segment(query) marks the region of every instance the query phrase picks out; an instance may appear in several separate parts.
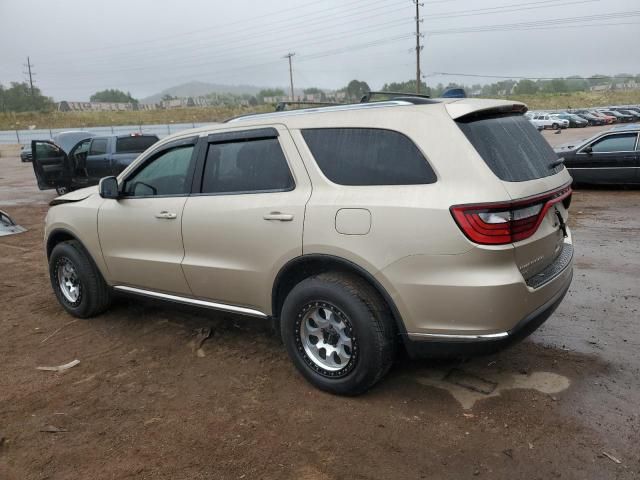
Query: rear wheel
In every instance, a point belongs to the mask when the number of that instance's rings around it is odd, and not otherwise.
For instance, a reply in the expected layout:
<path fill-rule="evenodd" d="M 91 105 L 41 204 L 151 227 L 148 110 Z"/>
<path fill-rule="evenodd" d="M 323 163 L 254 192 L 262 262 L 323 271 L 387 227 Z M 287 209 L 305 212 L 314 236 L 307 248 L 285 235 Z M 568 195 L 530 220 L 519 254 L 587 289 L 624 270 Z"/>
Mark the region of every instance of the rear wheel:
<path fill-rule="evenodd" d="M 79 242 L 73 240 L 59 243 L 55 246 L 50 256 L 49 265 L 50 280 L 55 294 L 59 302 L 71 315 L 82 318 L 92 317 L 102 312 L 108 308 L 111 302 L 111 291 L 97 268 L 88 254 Z"/>
<path fill-rule="evenodd" d="M 69 187 L 65 186 L 58 186 L 60 187 L 56 187 L 56 193 L 59 195 L 64 195 L 70 192 L 71 190 Z"/>
<path fill-rule="evenodd" d="M 326 273 L 304 280 L 294 287 L 287 297 L 282 310 L 280 325 L 282 338 L 291 359 L 296 367 L 308 381 L 318 388 L 335 394 L 358 395 L 368 390 L 386 374 L 391 366 L 395 352 L 395 344 L 393 320 L 385 303 L 369 284 L 358 278 L 341 274 Z"/>

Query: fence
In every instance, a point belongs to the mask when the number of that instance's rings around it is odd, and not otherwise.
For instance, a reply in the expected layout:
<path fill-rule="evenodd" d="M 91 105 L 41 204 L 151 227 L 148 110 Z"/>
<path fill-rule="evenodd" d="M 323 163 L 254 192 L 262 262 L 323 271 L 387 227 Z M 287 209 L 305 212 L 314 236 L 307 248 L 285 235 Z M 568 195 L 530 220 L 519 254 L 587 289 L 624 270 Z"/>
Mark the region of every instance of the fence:
<path fill-rule="evenodd" d="M 161 138 L 174 133 L 189 129 L 207 125 L 206 123 L 182 123 L 180 124 L 138 125 L 77 128 L 49 129 L 19 130 L 10 130 L 0 131 L 0 144 L 19 144 L 26 145 L 30 144 L 32 140 L 51 140 L 56 134 L 67 131 L 76 130 L 80 130 L 93 133 L 97 135 L 124 135 L 134 133 L 154 134 Z"/>

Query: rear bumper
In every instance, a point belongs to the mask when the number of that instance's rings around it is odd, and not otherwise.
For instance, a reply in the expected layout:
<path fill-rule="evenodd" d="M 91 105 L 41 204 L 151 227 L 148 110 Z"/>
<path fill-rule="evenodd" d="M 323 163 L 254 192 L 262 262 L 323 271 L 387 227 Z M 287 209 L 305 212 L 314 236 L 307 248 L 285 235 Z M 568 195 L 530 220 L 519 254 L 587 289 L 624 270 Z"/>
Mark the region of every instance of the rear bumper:
<path fill-rule="evenodd" d="M 545 303 L 523 318 L 510 331 L 484 335 L 453 336 L 449 338 L 414 335 L 403 335 L 403 341 L 409 355 L 414 358 L 448 358 L 490 354 L 500 350 L 527 337 L 537 329 L 552 315 L 564 298 L 570 286 L 573 275 L 572 266 L 569 266 L 559 291 Z"/>

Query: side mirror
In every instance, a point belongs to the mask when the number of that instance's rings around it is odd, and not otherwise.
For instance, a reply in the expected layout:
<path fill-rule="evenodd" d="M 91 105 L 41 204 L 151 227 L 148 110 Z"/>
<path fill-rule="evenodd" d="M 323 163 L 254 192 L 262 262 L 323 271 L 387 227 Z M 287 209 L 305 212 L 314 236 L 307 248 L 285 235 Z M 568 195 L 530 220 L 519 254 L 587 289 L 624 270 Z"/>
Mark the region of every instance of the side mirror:
<path fill-rule="evenodd" d="M 119 199 L 119 188 L 117 178 L 113 176 L 102 178 L 99 183 L 99 193 L 102 198 L 109 199 Z"/>
<path fill-rule="evenodd" d="M 588 146 L 586 147 L 582 150 L 583 152 L 588 154 L 592 154 L 593 150 L 591 146 Z"/>

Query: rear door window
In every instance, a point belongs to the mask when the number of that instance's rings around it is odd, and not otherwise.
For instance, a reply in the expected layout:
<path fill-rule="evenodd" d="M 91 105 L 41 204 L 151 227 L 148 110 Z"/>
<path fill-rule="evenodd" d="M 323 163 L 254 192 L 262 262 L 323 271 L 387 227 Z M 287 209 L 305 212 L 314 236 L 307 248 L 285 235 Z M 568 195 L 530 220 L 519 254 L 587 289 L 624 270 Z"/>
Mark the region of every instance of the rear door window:
<path fill-rule="evenodd" d="M 202 182 L 202 193 L 215 194 L 279 192 L 292 190 L 295 185 L 287 161 L 277 138 L 261 138 L 263 139 L 232 141 L 221 143 L 211 143 L 208 148 Z"/>
<path fill-rule="evenodd" d="M 548 143 L 523 115 L 515 115 L 480 117 L 472 116 L 456 120 L 459 127 L 494 174 L 503 181 L 517 182 L 533 180 L 553 175 L 563 169 L 562 164 L 554 168 L 549 167 L 559 159 Z"/>
<path fill-rule="evenodd" d="M 116 143 L 116 153 L 141 153 L 158 141 L 158 138 L 154 136 L 133 136 L 129 137 L 118 137 Z"/>
<path fill-rule="evenodd" d="M 436 182 L 436 175 L 421 152 L 411 140 L 401 133 L 389 130 L 361 128 L 323 128 L 321 129 L 304 129 L 302 134 L 311 152 L 324 175 L 333 183 L 354 186 L 379 185 L 407 185 L 428 184 Z"/>

